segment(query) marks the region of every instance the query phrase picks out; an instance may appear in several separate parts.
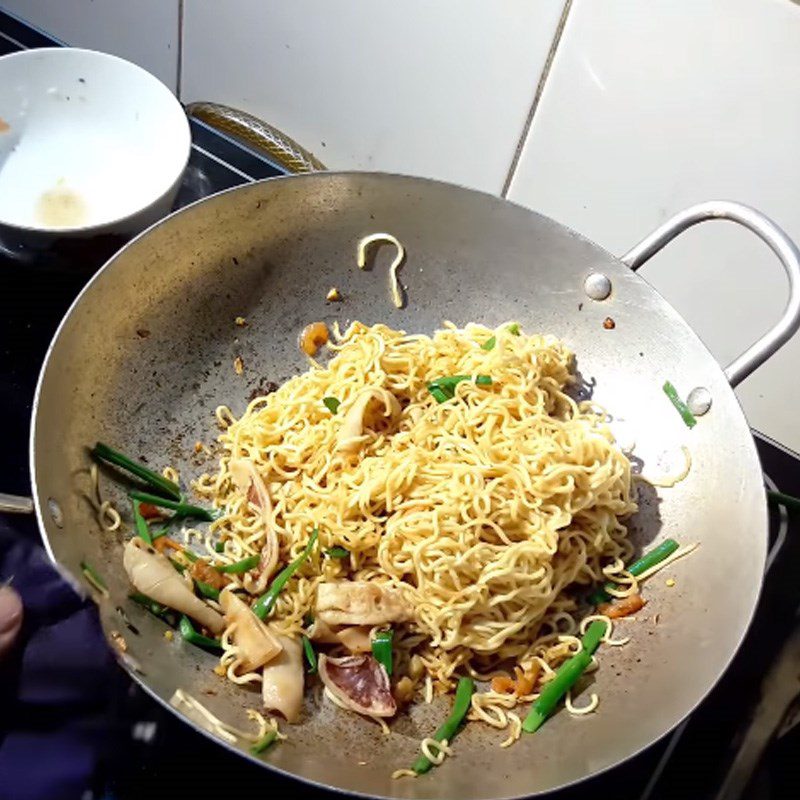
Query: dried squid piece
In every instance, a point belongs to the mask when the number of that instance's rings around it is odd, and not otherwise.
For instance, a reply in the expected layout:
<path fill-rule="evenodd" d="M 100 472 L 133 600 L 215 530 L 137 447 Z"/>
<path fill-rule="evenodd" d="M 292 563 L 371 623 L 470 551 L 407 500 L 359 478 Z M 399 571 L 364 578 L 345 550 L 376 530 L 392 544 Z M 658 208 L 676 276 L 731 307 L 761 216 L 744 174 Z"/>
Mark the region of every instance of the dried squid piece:
<path fill-rule="evenodd" d="M 262 695 L 264 708 L 269 711 L 278 712 L 290 723 L 296 722 L 300 715 L 303 703 L 304 676 L 302 648 L 299 639 L 280 636 L 278 641 L 282 649 L 279 655 L 263 668 Z"/>
<path fill-rule="evenodd" d="M 341 452 L 355 453 L 366 438 L 363 432 L 376 414 L 390 419 L 393 424 L 401 414 L 401 408 L 399 402 L 395 396 L 387 390 L 375 387 L 370 387 L 359 393 L 348 410 L 338 434 L 336 449 Z"/>
<path fill-rule="evenodd" d="M 248 605 L 228 588 L 221 592 L 219 601 L 225 613 L 225 622 L 227 626 L 234 625 L 231 637 L 239 652 L 237 657 L 239 665 L 244 672 L 251 672 L 274 659 L 282 650 L 281 644 L 262 621 L 256 617 Z"/>
<path fill-rule="evenodd" d="M 411 617 L 411 609 L 402 591 L 394 587 L 363 581 L 321 582 L 317 589 L 316 614 L 317 618 L 328 625 L 350 625 L 367 626 L 380 625 L 392 622 L 403 622 Z"/>
<path fill-rule="evenodd" d="M 169 559 L 144 542 L 141 538 L 135 537 L 127 542 L 123 555 L 123 566 L 131 582 L 138 591 L 155 601 L 187 615 L 215 634 L 219 634 L 224 628 L 224 621 L 221 615 L 196 596 L 173 566 Z"/>
<path fill-rule="evenodd" d="M 372 626 L 346 626 L 339 629 L 337 636 L 339 640 L 350 652 L 355 654 L 364 653 L 368 653 L 372 651 Z"/>
<path fill-rule="evenodd" d="M 242 493 L 247 493 L 248 501 L 260 509 L 262 523 L 264 527 L 264 543 L 262 547 L 257 575 L 246 574 L 243 580 L 245 589 L 252 594 L 261 594 L 265 589 L 269 580 L 277 565 L 279 556 L 279 544 L 277 534 L 272 525 L 272 502 L 266 486 L 254 464 L 248 459 L 231 459 L 228 468 L 233 482 Z"/>
<path fill-rule="evenodd" d="M 369 625 L 357 626 L 347 626 L 329 625 L 317 616 L 307 633 L 313 641 L 324 644 L 342 644 L 352 653 L 371 652 L 372 647 L 371 632 L 373 627 Z"/>
<path fill-rule="evenodd" d="M 384 667 L 369 655 L 356 655 L 339 658 L 335 658 L 320 654 L 318 664 L 320 678 L 328 690 L 346 707 L 358 713 L 376 717 L 391 717 L 396 713 L 397 707 L 391 690 L 389 677 Z"/>

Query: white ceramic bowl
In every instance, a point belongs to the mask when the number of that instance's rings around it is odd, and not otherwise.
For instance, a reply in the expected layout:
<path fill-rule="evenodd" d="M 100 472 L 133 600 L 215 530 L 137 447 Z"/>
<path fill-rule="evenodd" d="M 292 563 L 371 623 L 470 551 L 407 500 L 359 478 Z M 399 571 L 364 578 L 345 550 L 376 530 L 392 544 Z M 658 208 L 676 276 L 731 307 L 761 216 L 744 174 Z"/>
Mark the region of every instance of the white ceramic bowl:
<path fill-rule="evenodd" d="M 55 239 L 113 234 L 132 235 L 169 213 L 191 150 L 191 134 L 183 108 L 166 86 L 145 70 L 120 58 L 95 51 L 67 48 L 46 48 L 18 52 L 0 58 L 0 240 L 6 252 L 49 247 Z"/>

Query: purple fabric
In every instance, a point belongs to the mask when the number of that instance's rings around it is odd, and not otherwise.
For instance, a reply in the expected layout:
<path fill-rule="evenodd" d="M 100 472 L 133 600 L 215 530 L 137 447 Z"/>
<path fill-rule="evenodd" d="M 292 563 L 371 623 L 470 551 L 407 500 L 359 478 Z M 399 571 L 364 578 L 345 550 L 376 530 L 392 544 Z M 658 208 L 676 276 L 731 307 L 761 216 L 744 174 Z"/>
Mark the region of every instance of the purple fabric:
<path fill-rule="evenodd" d="M 93 603 L 78 596 L 51 565 L 44 551 L 0 520 L 0 582 L 13 577 L 12 585 L 23 598 L 25 616 L 21 638 L 12 655 L 0 664 L 0 800 L 73 800 L 92 787 L 112 743 L 108 711 L 119 683 L 119 671 L 105 642 Z"/>

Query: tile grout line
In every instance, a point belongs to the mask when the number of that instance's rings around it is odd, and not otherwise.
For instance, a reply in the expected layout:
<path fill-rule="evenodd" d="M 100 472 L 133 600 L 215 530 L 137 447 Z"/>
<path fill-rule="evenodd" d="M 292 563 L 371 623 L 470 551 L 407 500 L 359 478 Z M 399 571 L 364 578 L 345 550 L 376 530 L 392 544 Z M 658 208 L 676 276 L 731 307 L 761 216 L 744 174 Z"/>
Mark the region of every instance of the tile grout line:
<path fill-rule="evenodd" d="M 548 78 L 557 49 L 561 41 L 567 19 L 572 7 L 573 0 L 567 0 L 558 23 L 540 78 L 519 139 L 500 194 L 501 198 L 507 198 L 520 161 L 529 134 L 532 127 L 533 120 L 541 99 L 546 82 Z"/>
<path fill-rule="evenodd" d="M 181 101 L 182 91 L 183 56 L 184 44 L 183 30 L 184 26 L 184 4 L 185 0 L 179 0 L 178 5 L 178 20 L 177 43 L 176 85 L 176 97 Z"/>

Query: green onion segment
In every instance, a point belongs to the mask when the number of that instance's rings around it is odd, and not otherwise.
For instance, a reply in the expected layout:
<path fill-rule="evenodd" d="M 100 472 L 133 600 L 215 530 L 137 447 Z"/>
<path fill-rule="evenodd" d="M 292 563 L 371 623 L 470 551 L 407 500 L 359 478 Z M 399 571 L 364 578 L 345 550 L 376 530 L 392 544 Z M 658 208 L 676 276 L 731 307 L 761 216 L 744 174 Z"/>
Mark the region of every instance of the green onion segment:
<path fill-rule="evenodd" d="M 82 561 L 80 565 L 82 573 L 88 582 L 96 589 L 104 595 L 108 597 L 108 591 L 106 583 L 96 571 L 88 562 Z"/>
<path fill-rule="evenodd" d="M 448 376 L 439 378 L 429 383 L 427 387 L 432 396 L 440 403 L 454 398 L 456 385 L 464 381 L 468 381 L 472 380 L 472 376 L 466 375 L 458 375 L 454 376 Z M 485 375 L 476 375 L 474 381 L 476 385 L 486 386 L 492 384 L 492 377 Z"/>
<path fill-rule="evenodd" d="M 679 413 L 687 427 L 691 429 L 696 425 L 697 421 L 695 417 L 685 402 L 681 399 L 672 383 L 666 381 L 663 386 L 663 391 L 667 396 Z"/>
<path fill-rule="evenodd" d="M 373 637 L 371 646 L 373 655 L 376 660 L 384 666 L 388 675 L 391 676 L 393 669 L 393 630 L 380 630 L 375 633 Z"/>
<path fill-rule="evenodd" d="M 577 654 L 566 661 L 558 668 L 554 677 L 544 685 L 539 696 L 534 702 L 522 725 L 523 730 L 528 733 L 534 733 L 546 720 L 552 713 L 556 706 L 577 681 L 591 662 L 592 657 L 607 629 L 607 624 L 601 620 L 597 620 L 591 623 L 581 640 L 583 649 Z"/>
<path fill-rule="evenodd" d="M 175 500 L 162 497 L 145 492 L 134 490 L 129 493 L 130 498 L 140 502 L 149 503 L 158 507 L 166 508 L 172 510 L 178 515 L 182 517 L 199 519 L 205 521 L 213 521 L 215 518 L 214 514 L 208 510 L 188 503 L 182 500 Z"/>
<path fill-rule="evenodd" d="M 260 561 L 260 555 L 253 555 L 233 563 L 220 566 L 215 566 L 218 572 L 225 574 L 242 574 L 258 566 Z"/>
<path fill-rule="evenodd" d="M 268 616 L 274 606 L 280 592 L 288 581 L 309 557 L 318 538 L 318 529 L 314 528 L 303 552 L 277 575 L 265 594 L 258 598 L 252 607 L 253 612 L 262 620 Z"/>
<path fill-rule="evenodd" d="M 679 543 L 673 539 L 667 539 L 658 546 L 627 567 L 627 571 L 636 577 L 667 558 L 679 548 Z M 609 582 L 591 594 L 588 598 L 589 602 L 594 605 L 610 601 L 612 597 L 606 590 L 610 588 L 616 588 L 616 584 Z"/>
<path fill-rule="evenodd" d="M 474 681 L 468 677 L 461 677 L 457 686 L 453 708 L 450 715 L 434 734 L 432 738 L 439 742 L 446 740 L 451 742 L 459 729 L 469 710 L 474 689 Z M 422 774 L 430 770 L 434 764 L 422 754 L 414 763 L 412 768 L 415 773 Z"/>
<path fill-rule="evenodd" d="M 305 656 L 309 666 L 308 673 L 316 673 L 317 669 L 317 658 L 311 642 L 307 636 L 303 635 L 302 640 Z"/>
<path fill-rule="evenodd" d="M 322 402 L 328 409 L 332 414 L 336 414 L 340 405 L 340 401 L 334 397 L 325 397 Z"/>
<path fill-rule="evenodd" d="M 121 468 L 141 479 L 152 488 L 162 494 L 175 500 L 181 500 L 180 487 L 174 482 L 168 479 L 101 442 L 97 442 L 91 452 L 93 457 Z"/>
<path fill-rule="evenodd" d="M 261 753 L 276 741 L 277 737 L 276 731 L 272 730 L 265 734 L 261 739 L 254 743 L 250 750 L 252 754 L 257 755 Z"/>
<path fill-rule="evenodd" d="M 216 639 L 211 638 L 197 632 L 188 617 L 183 615 L 180 620 L 178 628 L 182 638 L 189 643 L 202 648 L 218 651 L 222 649 L 221 643 Z"/>
<path fill-rule="evenodd" d="M 153 545 L 153 538 L 148 525 L 140 510 L 140 501 L 133 499 L 132 500 L 133 515 L 137 534 L 142 538 L 145 543 L 149 545 Z"/>

